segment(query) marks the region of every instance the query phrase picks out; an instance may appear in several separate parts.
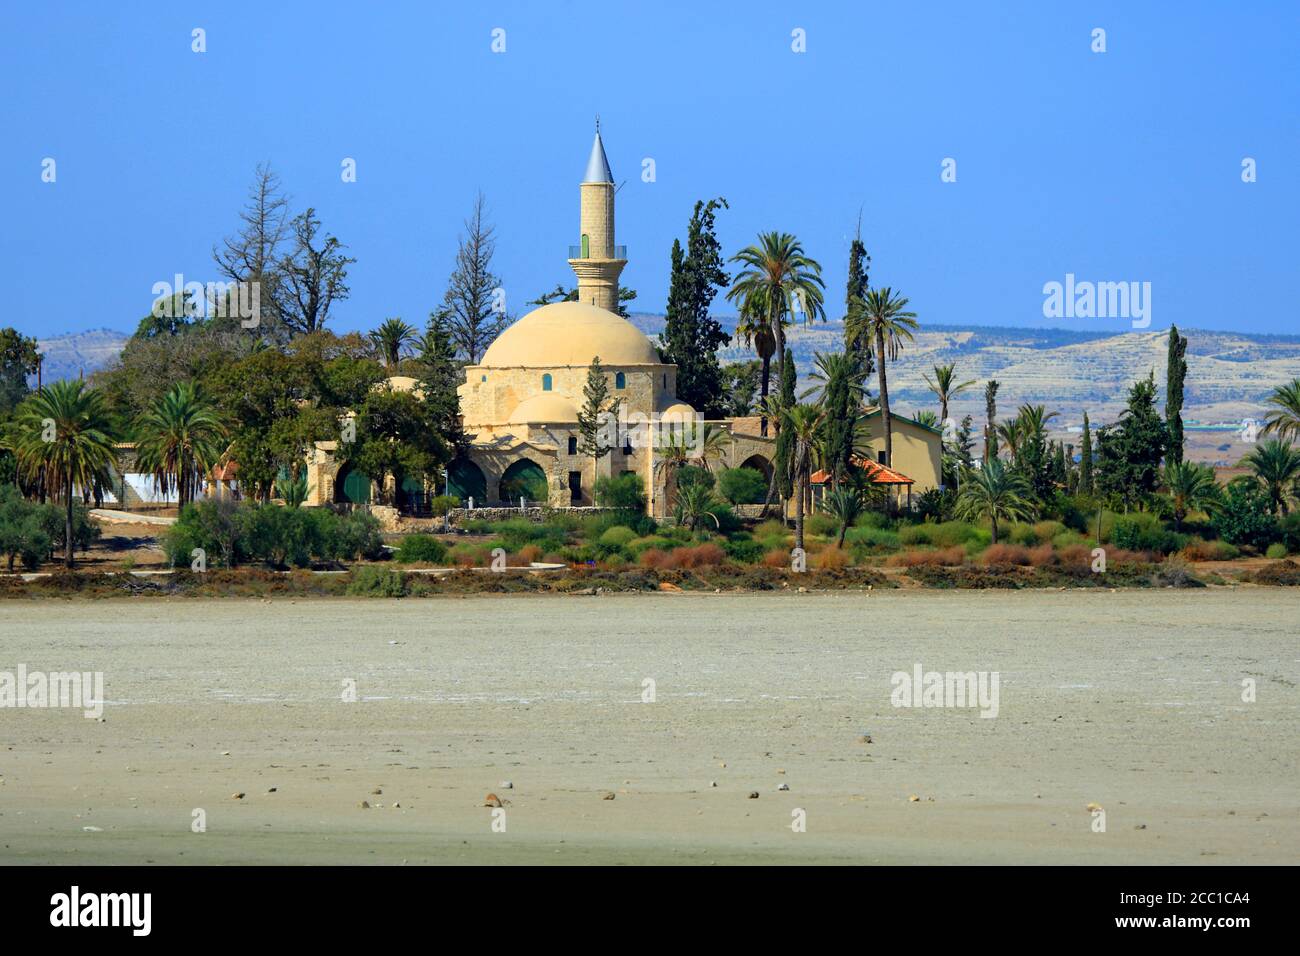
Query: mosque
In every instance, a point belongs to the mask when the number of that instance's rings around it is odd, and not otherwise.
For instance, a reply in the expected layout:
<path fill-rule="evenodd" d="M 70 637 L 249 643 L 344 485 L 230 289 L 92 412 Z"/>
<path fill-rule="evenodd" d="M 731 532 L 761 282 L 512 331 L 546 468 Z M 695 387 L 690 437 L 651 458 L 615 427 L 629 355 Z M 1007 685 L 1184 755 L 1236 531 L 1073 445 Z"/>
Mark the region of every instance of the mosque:
<path fill-rule="evenodd" d="M 664 363 L 651 339 L 617 313 L 619 278 L 627 262 L 626 248 L 615 243 L 615 183 L 598 129 L 580 184 L 580 243 L 569 248 L 569 264 L 577 278 L 577 301 L 554 302 L 531 311 L 501 332 L 476 364 L 465 367 L 465 382 L 458 387 L 464 431 L 471 437 L 468 453 L 448 465 L 446 491 L 479 506 L 527 503 L 564 507 L 592 506 L 595 482 L 601 477 L 633 473 L 642 479 L 651 515 L 662 518 L 668 511 L 664 469 L 655 467 L 653 443 L 626 436 L 598 461 L 582 453 L 578 419 L 590 366 L 597 357 L 607 376 L 611 398 L 618 399 L 623 417 L 632 422 L 695 422 L 696 411 L 676 398 L 676 365 Z M 881 460 L 865 463 L 878 483 L 889 485 L 899 502 L 940 483 L 940 433 L 894 414 L 894 454 L 898 469 L 883 461 L 883 440 L 873 433 L 873 453 Z M 775 440 L 761 436 L 758 417 L 708 422 L 726 432 L 720 459 L 709 462 L 712 468 L 753 467 L 770 479 Z M 346 468 L 333 460 L 333 443 L 319 443 L 308 470 L 321 502 L 355 500 L 344 488 Z M 414 387 L 413 379 L 393 379 L 391 387 Z"/>

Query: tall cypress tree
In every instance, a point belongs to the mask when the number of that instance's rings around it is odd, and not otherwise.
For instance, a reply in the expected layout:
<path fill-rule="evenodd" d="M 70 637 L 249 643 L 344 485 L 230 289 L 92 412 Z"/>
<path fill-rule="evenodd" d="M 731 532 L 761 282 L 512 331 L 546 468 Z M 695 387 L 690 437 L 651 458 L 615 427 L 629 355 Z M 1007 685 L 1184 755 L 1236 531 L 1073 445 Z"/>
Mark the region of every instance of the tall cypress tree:
<path fill-rule="evenodd" d="M 1079 479 L 1078 489 L 1081 494 L 1091 494 L 1093 490 L 1093 449 L 1089 418 L 1086 412 L 1084 414 Z"/>
<path fill-rule="evenodd" d="M 602 443 L 601 439 L 611 436 L 615 430 L 606 426 L 602 419 L 606 414 L 617 415 L 620 399 L 611 400 L 608 379 L 597 355 L 589 366 L 587 381 L 584 387 L 584 406 L 578 413 L 577 420 L 579 435 L 578 450 L 580 454 L 591 456 L 595 464 L 613 449 L 614 445 Z"/>
<path fill-rule="evenodd" d="M 846 312 L 844 320 L 846 335 L 845 350 L 857 354 L 864 375 L 870 375 L 875 371 L 871 342 L 860 337 L 855 341 L 847 339 L 847 330 L 855 324 L 851 320 L 862 307 L 863 300 L 869 287 L 869 271 L 871 258 L 860 238 L 860 219 L 858 232 L 851 244 L 849 253 L 848 276 L 846 287 Z"/>
<path fill-rule="evenodd" d="M 709 314 L 710 305 L 718 290 L 726 287 L 730 280 L 723 268 L 721 246 L 714 232 L 715 210 L 728 207 L 724 198 L 697 201 L 689 224 L 686 248 L 674 239 L 671 256 L 672 268 L 665 329 L 660 336 L 659 350 L 663 361 L 677 366 L 677 397 L 708 418 L 719 418 L 725 416 L 726 396 L 716 349 L 730 342 L 730 337 Z"/>
<path fill-rule="evenodd" d="M 986 461 L 998 457 L 997 433 L 995 425 L 996 421 L 996 396 L 1001 384 L 996 380 L 991 378 L 986 384 L 985 392 L 986 416 L 984 451 L 984 457 Z"/>
<path fill-rule="evenodd" d="M 1167 463 L 1182 463 L 1184 450 L 1184 431 L 1181 413 L 1184 402 L 1184 384 L 1187 372 L 1186 352 L 1189 340 L 1179 334 L 1176 326 L 1171 325 L 1169 332 L 1168 349 L 1166 402 L 1166 420 L 1168 432 Z"/>

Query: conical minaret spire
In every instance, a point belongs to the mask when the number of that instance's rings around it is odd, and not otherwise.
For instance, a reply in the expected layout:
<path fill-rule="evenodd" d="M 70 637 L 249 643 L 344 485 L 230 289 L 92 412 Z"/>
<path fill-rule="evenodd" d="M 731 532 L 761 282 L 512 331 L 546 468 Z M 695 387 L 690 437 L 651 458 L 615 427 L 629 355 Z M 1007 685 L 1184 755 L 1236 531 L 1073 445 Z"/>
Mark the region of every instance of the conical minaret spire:
<path fill-rule="evenodd" d="M 622 249 L 615 245 L 614 182 L 601 137 L 598 117 L 595 135 L 580 189 L 580 243 L 568 262 L 578 278 L 578 300 L 614 312 L 618 308 L 618 278 L 626 264 Z"/>

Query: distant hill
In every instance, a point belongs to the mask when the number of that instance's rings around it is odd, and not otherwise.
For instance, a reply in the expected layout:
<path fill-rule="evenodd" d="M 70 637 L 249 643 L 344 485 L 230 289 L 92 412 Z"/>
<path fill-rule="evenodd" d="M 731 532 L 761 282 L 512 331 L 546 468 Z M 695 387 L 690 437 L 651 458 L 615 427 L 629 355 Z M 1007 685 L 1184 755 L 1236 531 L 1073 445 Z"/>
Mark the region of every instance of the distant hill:
<path fill-rule="evenodd" d="M 1153 369 L 1163 397 L 1167 331 L 1110 332 L 953 325 L 925 325 L 889 370 L 891 404 L 902 412 L 934 407 L 936 403 L 921 377 L 936 365 L 955 362 L 961 382 L 973 378 L 978 384 L 958 397 L 951 410 L 958 418 L 969 413 L 979 421 L 984 417 L 982 389 L 989 377 L 1001 381 L 998 405 L 1003 416 L 1023 403 L 1042 404 L 1060 413 L 1060 426 L 1078 425 L 1085 409 L 1095 422 L 1112 421 L 1122 409 L 1130 383 Z M 1188 340 L 1188 372 L 1184 418 L 1205 423 L 1241 422 L 1245 418 L 1262 417 L 1265 399 L 1275 386 L 1300 376 L 1300 336 L 1254 334 L 1182 329 Z M 815 353 L 841 348 L 843 325 L 834 322 L 790 329 L 787 339 L 802 377 L 811 370 Z M 663 316 L 633 315 L 632 321 L 650 335 L 663 329 Z M 752 351 L 734 345 L 721 353 L 726 361 L 752 359 Z M 730 331 L 734 320 L 721 320 Z"/>
<path fill-rule="evenodd" d="M 99 329 L 90 331 L 38 338 L 38 348 L 44 358 L 42 372 L 44 380 L 48 382 L 77 377 L 82 374 L 88 377 L 91 373 L 107 366 L 119 353 L 128 339 L 128 335 L 108 329 Z"/>

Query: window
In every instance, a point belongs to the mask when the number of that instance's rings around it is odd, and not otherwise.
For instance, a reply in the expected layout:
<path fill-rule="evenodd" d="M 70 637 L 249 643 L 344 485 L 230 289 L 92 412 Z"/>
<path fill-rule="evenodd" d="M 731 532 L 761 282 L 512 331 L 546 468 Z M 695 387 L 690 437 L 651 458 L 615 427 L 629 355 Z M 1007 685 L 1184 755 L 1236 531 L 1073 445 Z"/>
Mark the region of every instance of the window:
<path fill-rule="evenodd" d="M 580 258 L 584 259 L 589 258 L 590 253 L 589 242 L 589 236 L 586 234 L 582 234 L 580 242 Z"/>
<path fill-rule="evenodd" d="M 578 443 L 577 437 L 571 435 L 568 439 L 568 455 L 576 455 Z"/>
<path fill-rule="evenodd" d="M 633 449 L 630 440 L 625 439 L 622 450 L 622 455 L 629 457 L 633 455 Z"/>
<path fill-rule="evenodd" d="M 663 381 L 663 388 L 667 390 L 667 375 L 665 372 L 662 377 Z"/>
<path fill-rule="evenodd" d="M 581 471 L 570 471 L 568 474 L 568 482 L 569 486 L 571 503 L 578 503 L 582 501 Z"/>
<path fill-rule="evenodd" d="M 542 391 L 552 391 L 552 377 L 550 373 L 547 373 L 542 376 Z"/>
<path fill-rule="evenodd" d="M 486 382 L 488 377 L 484 373 L 481 377 L 481 382 Z"/>
<path fill-rule="evenodd" d="M 626 377 L 624 372 L 617 372 L 615 376 L 615 388 L 621 390 L 626 388 Z"/>

